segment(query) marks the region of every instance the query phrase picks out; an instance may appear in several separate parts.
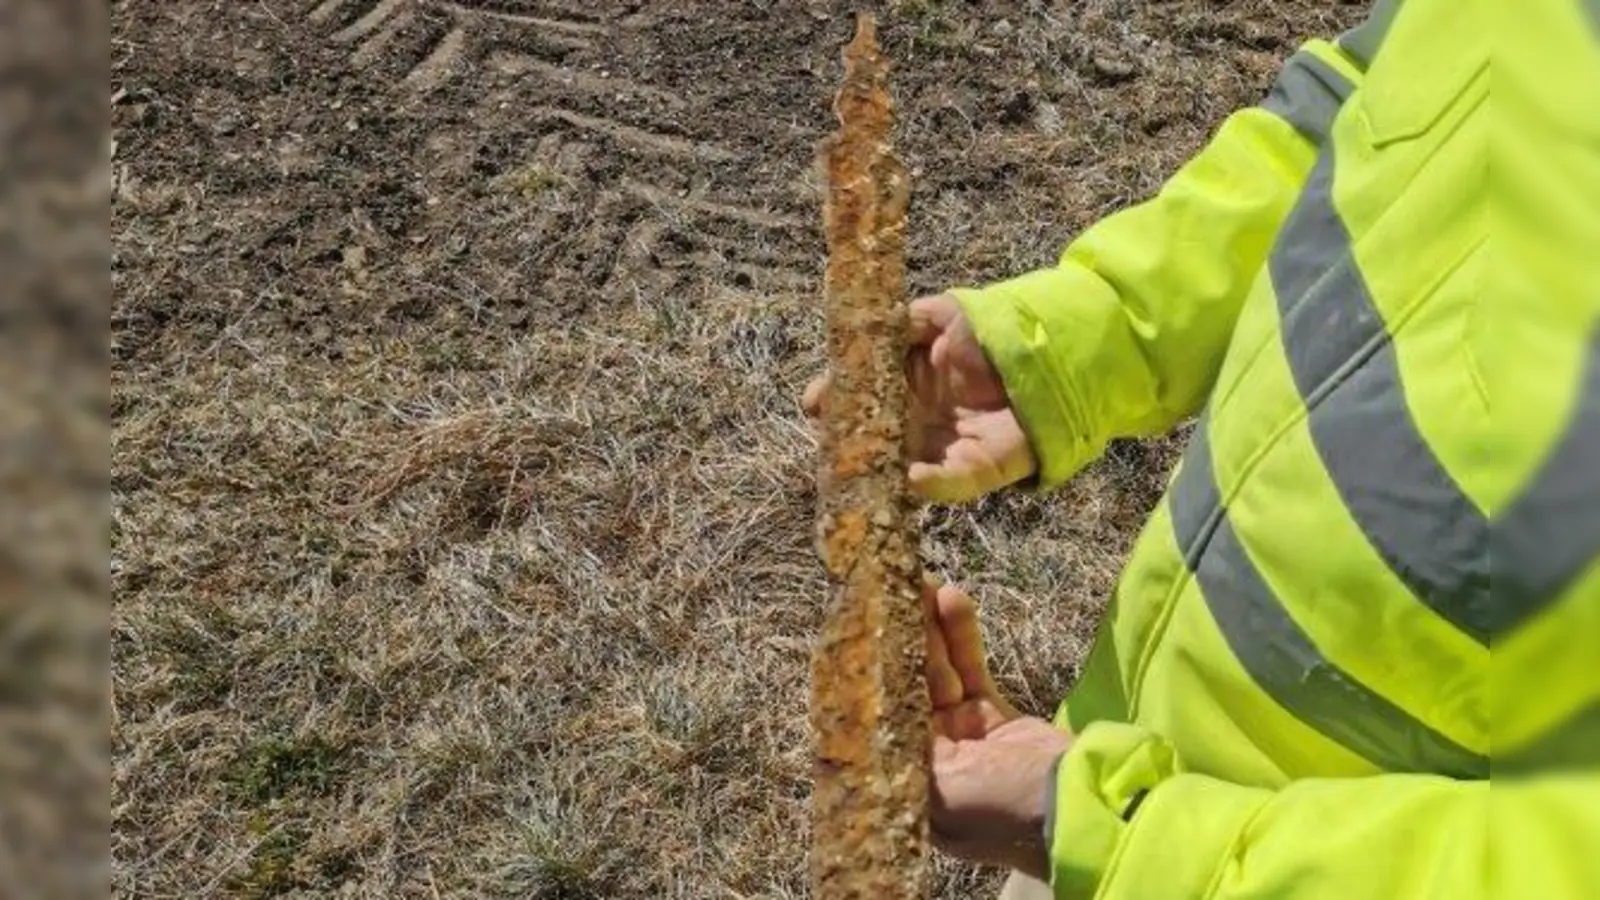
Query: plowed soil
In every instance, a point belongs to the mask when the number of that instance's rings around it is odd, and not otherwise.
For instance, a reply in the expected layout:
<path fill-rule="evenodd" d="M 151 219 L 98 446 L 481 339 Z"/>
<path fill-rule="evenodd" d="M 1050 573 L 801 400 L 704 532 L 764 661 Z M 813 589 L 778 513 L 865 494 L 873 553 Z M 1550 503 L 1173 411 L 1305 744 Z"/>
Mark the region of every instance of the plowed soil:
<path fill-rule="evenodd" d="M 846 7 L 829 3 L 121 0 L 113 3 L 113 350 L 115 889 L 124 897 L 795 897 L 804 895 L 807 657 L 825 593 L 812 545 L 814 443 L 793 399 L 820 364 L 820 200 L 812 161 L 852 24 Z M 1230 110 L 1260 100 L 1281 59 L 1303 38 L 1335 34 L 1361 9 L 1312 1 L 1039 3 L 909 0 L 880 7 L 914 193 L 908 242 L 914 291 L 981 282 L 1047 264 L 1077 229 L 1152 192 Z M 1001 679 L 1024 708 L 1047 713 L 1070 682 L 1131 537 L 1160 493 L 1171 445 L 1125 445 L 1056 497 L 1008 497 L 926 515 L 928 565 L 978 592 Z M 945 862 L 940 896 L 983 896 L 996 876 Z"/>

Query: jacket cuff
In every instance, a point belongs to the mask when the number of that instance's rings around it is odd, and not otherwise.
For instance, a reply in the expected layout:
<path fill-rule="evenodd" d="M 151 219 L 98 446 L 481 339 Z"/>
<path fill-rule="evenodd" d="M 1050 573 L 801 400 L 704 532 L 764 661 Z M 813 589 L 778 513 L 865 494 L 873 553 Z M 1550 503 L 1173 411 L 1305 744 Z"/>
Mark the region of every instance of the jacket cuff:
<path fill-rule="evenodd" d="M 1272 793 L 1262 789 L 1245 788 L 1201 776 L 1184 774 L 1181 762 L 1168 743 L 1139 726 L 1099 721 L 1079 735 L 1056 771 L 1053 831 L 1049 836 L 1051 884 L 1056 900 L 1089 900 L 1093 898 L 1191 898 L 1204 896 L 1244 826 Z"/>
<path fill-rule="evenodd" d="M 964 288 L 952 289 L 983 350 L 1000 375 L 1013 410 L 1017 413 L 1039 466 L 1037 485 L 1042 491 L 1057 487 L 1099 456 L 1105 445 L 1096 445 L 1077 386 L 1058 361 L 1062 345 L 1051 336 L 1059 330 L 1039 315 L 1040 306 L 1032 298 L 1061 296 L 1063 273 L 1060 269 L 1045 269 L 980 289 Z"/>

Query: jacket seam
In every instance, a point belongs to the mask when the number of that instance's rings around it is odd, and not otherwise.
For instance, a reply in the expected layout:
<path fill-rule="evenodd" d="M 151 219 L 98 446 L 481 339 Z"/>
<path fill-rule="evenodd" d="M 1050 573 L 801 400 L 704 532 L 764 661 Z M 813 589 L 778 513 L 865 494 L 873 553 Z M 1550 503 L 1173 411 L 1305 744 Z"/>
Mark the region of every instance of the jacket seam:
<path fill-rule="evenodd" d="M 1248 835 L 1271 804 L 1277 794 L 1272 794 L 1262 800 L 1239 827 L 1218 860 L 1216 865 L 1204 891 L 1200 896 L 1202 900 L 1213 900 L 1221 890 L 1229 863 L 1236 855 L 1241 855 Z"/>

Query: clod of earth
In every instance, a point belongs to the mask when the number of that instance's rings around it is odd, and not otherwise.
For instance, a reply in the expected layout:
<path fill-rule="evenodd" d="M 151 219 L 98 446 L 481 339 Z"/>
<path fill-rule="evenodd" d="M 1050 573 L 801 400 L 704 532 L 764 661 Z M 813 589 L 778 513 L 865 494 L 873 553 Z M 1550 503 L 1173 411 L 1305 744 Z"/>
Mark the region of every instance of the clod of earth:
<path fill-rule="evenodd" d="M 823 423 L 823 459 L 819 477 L 821 549 L 832 584 L 832 606 L 813 659 L 811 713 L 815 755 L 811 880 L 813 895 L 823 900 L 912 898 L 924 895 L 929 867 L 927 832 L 929 711 L 923 676 L 924 641 L 917 531 L 907 479 L 908 396 L 902 368 L 908 345 L 904 295 L 904 232 L 909 180 L 888 144 L 893 118 L 887 87 L 887 63 L 877 47 L 875 20 L 863 15 L 845 55 L 845 79 L 834 103 L 841 131 L 821 148 L 827 187 L 825 218 L 829 253 L 825 282 L 828 357 L 833 381 Z"/>

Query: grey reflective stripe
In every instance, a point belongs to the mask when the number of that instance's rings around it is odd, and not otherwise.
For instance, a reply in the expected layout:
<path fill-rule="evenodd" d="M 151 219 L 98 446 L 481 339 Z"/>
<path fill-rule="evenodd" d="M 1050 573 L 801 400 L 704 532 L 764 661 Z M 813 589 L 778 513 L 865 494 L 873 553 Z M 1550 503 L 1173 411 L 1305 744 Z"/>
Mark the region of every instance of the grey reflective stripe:
<path fill-rule="evenodd" d="M 1556 770 L 1587 769 L 1600 768 L 1600 700 L 1597 700 L 1527 746 L 1515 749 L 1494 761 L 1493 767 L 1494 773 L 1507 773 L 1548 772 Z"/>
<path fill-rule="evenodd" d="M 1592 341 L 1576 416 L 1532 484 L 1492 523 L 1464 492 L 1423 439 L 1407 406 L 1394 345 L 1354 259 L 1351 237 L 1334 207 L 1332 153 L 1318 160 L 1268 259 L 1269 275 L 1278 298 L 1283 342 L 1293 377 L 1308 409 L 1308 427 L 1321 460 L 1349 512 L 1375 550 L 1424 605 L 1485 645 L 1556 600 L 1600 552 L 1600 334 Z"/>
<path fill-rule="evenodd" d="M 1489 772 L 1488 758 L 1465 749 L 1416 719 L 1327 660 L 1278 601 L 1242 546 L 1220 501 L 1211 460 L 1206 420 L 1202 420 L 1190 443 L 1170 499 L 1176 541 L 1218 627 L 1236 658 L 1263 691 L 1299 720 L 1386 771 L 1439 773 L 1459 777 L 1482 777 Z"/>
<path fill-rule="evenodd" d="M 1209 444 L 1209 414 L 1205 414 L 1196 426 L 1186 447 L 1178 473 L 1170 493 L 1170 509 L 1176 541 L 1188 570 L 1196 571 L 1213 535 L 1220 526 L 1225 515 L 1215 478 Z"/>
<path fill-rule="evenodd" d="M 1279 305 L 1283 340 L 1293 377 L 1309 411 L 1309 427 L 1317 452 L 1351 515 L 1379 555 L 1420 600 L 1458 628 L 1486 645 L 1501 618 L 1490 590 L 1490 533 L 1488 520 L 1459 487 L 1419 433 L 1405 399 L 1393 343 L 1354 259 L 1350 236 L 1332 204 L 1333 153 L 1323 153 L 1279 236 L 1267 264 Z"/>
<path fill-rule="evenodd" d="M 1589 18 L 1597 33 L 1600 37 L 1600 0 L 1584 0 L 1583 7 L 1588 12 Z"/>
<path fill-rule="evenodd" d="M 1390 29 L 1401 5 L 1401 0 L 1377 0 L 1364 22 L 1341 35 L 1335 42 L 1365 70 L 1374 60 Z"/>
<path fill-rule="evenodd" d="M 1561 598 L 1564 593 L 1600 556 L 1600 331 L 1591 338 L 1587 363 L 1575 413 L 1562 438 L 1533 481 L 1493 522 L 1491 540 L 1495 606 L 1490 624 L 1496 634 L 1509 630 Z"/>
<path fill-rule="evenodd" d="M 1354 86 L 1334 68 L 1307 51 L 1300 51 L 1289 58 L 1261 106 L 1285 119 L 1309 139 L 1320 146 L 1328 141 L 1334 119 L 1342 105 L 1354 90 Z"/>

